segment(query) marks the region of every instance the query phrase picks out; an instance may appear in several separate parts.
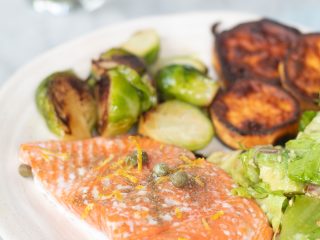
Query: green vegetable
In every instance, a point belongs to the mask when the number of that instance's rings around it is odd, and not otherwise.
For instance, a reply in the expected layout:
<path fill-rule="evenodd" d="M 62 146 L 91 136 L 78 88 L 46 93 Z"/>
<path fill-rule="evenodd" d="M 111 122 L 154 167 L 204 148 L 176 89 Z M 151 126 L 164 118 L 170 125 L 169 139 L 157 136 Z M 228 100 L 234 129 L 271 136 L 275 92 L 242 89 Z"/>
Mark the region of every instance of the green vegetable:
<path fill-rule="evenodd" d="M 108 137 L 113 136 L 127 132 L 137 121 L 141 110 L 141 105 L 140 96 L 136 88 L 126 79 L 131 78 L 116 67 L 113 69 L 109 70 L 105 76 L 101 78 L 97 85 L 98 116 L 99 117 L 98 128 L 100 135 Z"/>
<path fill-rule="evenodd" d="M 179 171 L 174 173 L 170 176 L 170 179 L 172 183 L 175 187 L 182 188 L 186 186 L 189 182 L 189 178 L 187 173 L 183 171 Z"/>
<path fill-rule="evenodd" d="M 162 142 L 177 145 L 192 150 L 197 150 L 205 147 L 210 141 L 213 136 L 213 127 L 211 121 L 197 108 L 189 104 L 181 102 L 176 100 L 172 100 L 159 105 L 155 108 L 143 115 L 140 119 L 138 131 L 141 134 Z"/>
<path fill-rule="evenodd" d="M 320 155 L 320 144 L 316 144 L 305 153 L 303 157 L 299 158 L 296 158 L 291 161 L 288 166 L 288 170 L 290 178 L 296 181 L 300 181 L 306 183 L 311 183 L 320 185 L 320 163 L 319 159 Z"/>
<path fill-rule="evenodd" d="M 291 153 L 291 158 L 288 164 L 288 170 L 289 176 L 292 180 L 301 182 L 306 183 L 320 184 L 320 163 L 319 159 L 320 149 L 320 117 L 319 112 L 317 115 L 310 123 L 305 129 L 304 132 L 300 133 L 296 139 L 289 141 L 286 145 L 286 149 Z"/>
<path fill-rule="evenodd" d="M 132 53 L 144 59 L 147 64 L 151 64 L 155 62 L 157 59 L 159 54 L 160 46 L 160 38 L 156 31 L 152 29 L 145 29 L 147 30 L 140 31 L 133 34 L 128 41 L 123 44 L 122 47 L 123 48 Z"/>
<path fill-rule="evenodd" d="M 154 89 L 149 80 L 148 75 L 145 75 L 142 77 L 139 76 L 136 71 L 128 67 L 122 66 L 120 66 L 117 68 L 119 72 L 125 76 L 126 76 L 126 80 L 136 89 L 139 95 L 141 103 L 141 112 L 144 112 L 148 110 L 157 104 L 157 98 L 155 89 Z"/>
<path fill-rule="evenodd" d="M 134 70 L 140 75 L 142 75 L 147 71 L 147 67 L 143 60 L 137 56 L 129 52 L 124 49 L 118 48 L 113 48 L 101 54 L 101 55 L 98 61 L 94 62 L 94 63 L 98 64 L 98 67 L 105 69 L 111 69 L 120 65 L 123 65 L 133 69 Z"/>
<path fill-rule="evenodd" d="M 259 168 L 259 178 L 265 183 L 269 185 L 271 191 L 275 192 L 276 191 L 280 191 L 284 193 L 302 193 L 304 189 L 304 184 L 290 179 L 288 171 L 288 161 L 289 157 L 287 154 L 287 152 L 280 149 L 275 149 L 275 152 L 271 153 L 272 152 L 264 152 L 260 149 L 259 153 L 256 157 L 256 161 Z"/>
<path fill-rule="evenodd" d="M 181 65 L 170 65 L 160 70 L 156 76 L 157 88 L 162 99 L 177 99 L 193 104 L 197 106 L 208 106 L 212 102 L 213 98 L 216 93 L 218 89 L 218 84 L 204 74 L 200 72 L 194 68 Z"/>
<path fill-rule="evenodd" d="M 36 103 L 39 111 L 46 121 L 48 128 L 58 136 L 70 139 L 82 139 L 91 137 L 91 133 L 96 123 L 96 105 L 93 97 L 90 92 L 89 88 L 85 82 L 80 80 L 72 71 L 67 71 L 63 72 L 57 72 L 52 74 L 42 81 L 36 92 Z"/>
<path fill-rule="evenodd" d="M 257 199 L 257 201 L 261 208 L 266 214 L 273 228 L 273 230 L 276 234 L 278 232 L 280 227 L 281 221 L 283 214 L 282 210 L 284 205 L 286 204 L 287 198 L 284 196 L 280 195 L 276 195 L 270 194 L 265 198 L 261 199 Z"/>
<path fill-rule="evenodd" d="M 299 123 L 299 130 L 303 132 L 306 127 L 312 120 L 317 114 L 317 112 L 315 111 L 304 111 L 302 115 L 301 116 Z"/>
<path fill-rule="evenodd" d="M 131 166 L 133 167 L 138 165 L 138 152 L 135 150 L 134 152 L 126 157 L 125 160 L 126 165 Z M 142 164 L 144 165 L 148 163 L 148 156 L 146 152 L 144 151 L 142 151 Z"/>
<path fill-rule="evenodd" d="M 30 166 L 26 164 L 21 164 L 18 169 L 19 170 L 19 174 L 23 177 L 32 177 L 33 175 L 32 170 Z"/>
<path fill-rule="evenodd" d="M 282 219 L 282 228 L 279 240 L 298 240 L 302 239 L 311 240 L 315 240 L 320 238 L 320 199 L 306 196 L 296 196 L 292 206 L 289 206 L 286 210 Z"/>
<path fill-rule="evenodd" d="M 176 56 L 163 59 L 160 59 L 154 68 L 158 70 L 167 66 L 174 65 L 182 65 L 195 68 L 196 69 L 202 73 L 205 74 L 207 74 L 208 70 L 207 66 L 199 59 L 194 56 L 190 55 L 185 55 L 187 56 Z"/>
<path fill-rule="evenodd" d="M 153 173 L 158 177 L 169 175 L 170 171 L 170 169 L 168 165 L 164 163 L 159 163 L 155 165 L 153 169 Z"/>
<path fill-rule="evenodd" d="M 241 150 L 237 150 L 239 151 L 221 152 L 215 152 L 210 155 L 206 160 L 212 163 L 213 163 L 221 168 L 225 171 L 230 175 L 232 176 L 233 180 L 237 183 L 241 185 L 246 185 L 247 181 L 244 176 L 244 169 L 240 158 Z"/>

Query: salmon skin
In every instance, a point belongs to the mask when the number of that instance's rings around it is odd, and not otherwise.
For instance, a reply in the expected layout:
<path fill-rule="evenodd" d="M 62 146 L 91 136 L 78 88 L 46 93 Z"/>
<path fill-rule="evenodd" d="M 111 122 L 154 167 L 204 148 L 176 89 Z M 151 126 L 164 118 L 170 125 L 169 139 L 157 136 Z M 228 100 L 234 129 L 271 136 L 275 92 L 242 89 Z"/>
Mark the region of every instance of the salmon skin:
<path fill-rule="evenodd" d="M 20 158 L 22 162 L 31 166 L 34 177 L 57 202 L 74 214 L 104 233 L 107 239 L 158 240 L 163 239 L 174 240 L 199 239 L 250 239 L 261 240 L 271 239 L 273 234 L 266 217 L 262 211 L 254 201 L 232 195 L 231 190 L 234 186 L 232 180 L 224 171 L 202 159 L 195 159 L 193 153 L 175 146 L 163 144 L 147 138 L 125 136 L 111 139 L 96 138 L 80 141 L 51 141 L 27 144 L 23 144 L 20 149 Z M 168 176 L 156 178 L 152 175 L 152 167 L 159 162 L 167 163 L 172 169 L 185 171 L 194 180 L 184 188 L 178 188 L 173 185 Z M 134 151 L 142 149 L 148 154 L 148 163 L 141 168 L 125 166 L 123 159 Z"/>

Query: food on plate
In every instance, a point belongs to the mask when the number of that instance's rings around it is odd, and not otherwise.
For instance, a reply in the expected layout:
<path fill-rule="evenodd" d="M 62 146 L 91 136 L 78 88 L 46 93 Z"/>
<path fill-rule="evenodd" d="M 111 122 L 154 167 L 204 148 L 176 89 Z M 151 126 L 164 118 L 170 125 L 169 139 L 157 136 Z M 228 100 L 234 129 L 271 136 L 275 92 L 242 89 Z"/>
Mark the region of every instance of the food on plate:
<path fill-rule="evenodd" d="M 320 178 L 319 170 L 320 138 L 320 113 L 318 113 L 308 126 L 294 139 L 287 142 L 284 147 L 274 146 L 259 146 L 245 151 L 241 154 L 239 151 L 226 153 L 213 153 L 207 160 L 217 165 L 230 174 L 238 186 L 232 190 L 233 194 L 255 199 L 262 209 L 267 215 L 275 233 L 279 239 L 316 239 L 320 237 L 319 224 L 319 218 L 320 202 L 319 198 Z"/>
<path fill-rule="evenodd" d="M 238 80 L 245 79 L 256 79 L 270 83 L 280 85 L 280 79 L 278 69 L 278 65 L 285 57 L 289 49 L 295 46 L 300 36 L 300 32 L 296 29 L 282 24 L 269 19 L 261 19 L 263 20 L 243 23 L 236 26 L 229 30 L 218 33 L 215 25 L 214 32 L 215 40 L 213 58 L 215 69 L 226 87 L 228 87 Z"/>
<path fill-rule="evenodd" d="M 190 150 L 197 150 L 205 147 L 209 143 L 213 136 L 214 132 L 211 122 L 207 116 L 198 108 L 187 103 L 176 100 L 172 100 L 160 104 L 155 108 L 142 115 L 139 122 L 138 132 L 143 135 L 165 143 L 173 144 L 179 146 L 184 147 Z"/>
<path fill-rule="evenodd" d="M 208 69 L 206 65 L 198 58 L 196 56 L 190 55 L 185 55 L 179 56 L 181 55 L 177 56 L 172 56 L 167 58 L 159 59 L 159 60 L 154 67 L 157 71 L 158 70 L 167 66 L 174 65 L 182 65 L 192 67 L 196 69 L 204 74 L 206 74 L 208 73 Z"/>
<path fill-rule="evenodd" d="M 98 138 L 81 141 L 51 141 L 22 145 L 20 155 L 22 162 L 31 166 L 35 179 L 58 204 L 101 231 L 110 239 L 215 239 L 259 239 L 264 240 L 272 238 L 272 230 L 269 226 L 267 218 L 253 200 L 232 195 L 231 190 L 234 185 L 232 180 L 224 171 L 202 159 L 196 159 L 191 152 L 174 146 L 163 144 L 147 138 L 126 136 L 112 139 Z M 141 151 L 146 151 L 148 158 L 148 164 L 142 164 L 142 158 L 137 160 L 141 163 L 136 166 L 126 165 L 124 158 L 134 151 L 138 151 L 141 158 Z M 160 163 L 165 163 L 170 167 L 171 171 L 169 175 L 157 177 L 153 173 L 153 168 Z"/>
<path fill-rule="evenodd" d="M 90 138 L 96 123 L 97 115 L 96 103 L 95 102 L 86 83 L 80 79 L 71 71 L 65 71 L 63 72 L 57 72 L 52 74 L 43 80 L 37 89 L 36 94 L 36 103 L 39 111 L 45 120 L 49 129 L 55 134 L 66 139 L 79 139 Z"/>
<path fill-rule="evenodd" d="M 123 65 L 108 70 L 99 80 L 96 84 L 96 95 L 98 107 L 98 131 L 101 136 L 113 136 L 127 132 L 137 121 L 140 114 L 148 109 L 156 103 L 156 98 L 154 90 L 150 85 L 145 84 L 141 77 L 137 73 L 136 71 Z"/>
<path fill-rule="evenodd" d="M 299 124 L 299 131 L 303 131 L 309 124 L 317 114 L 317 112 L 315 111 L 306 111 L 302 112 L 302 113 L 300 117 Z"/>
<path fill-rule="evenodd" d="M 66 141 L 51 141 L 23 144 L 20 149 L 21 164 L 19 170 L 20 176 L 34 178 L 51 199 L 105 234 L 108 239 L 173 239 L 177 240 L 196 239 L 253 239 L 257 240 L 278 239 L 320 239 L 320 163 L 320 114 L 312 110 L 319 109 L 320 80 L 318 45 L 318 34 L 301 34 L 298 30 L 268 19 L 244 23 L 219 34 L 214 28 L 215 39 L 214 64 L 225 88 L 219 89 L 220 84 L 209 77 L 206 65 L 194 56 L 178 56 L 157 60 L 160 48 L 160 38 L 154 30 L 149 29 L 137 32 L 126 42 L 101 54 L 98 59 L 93 60 L 89 77 L 84 81 L 71 71 L 55 72 L 42 81 L 36 92 L 36 103 L 50 130 Z M 212 153 L 208 158 L 197 158 L 191 151 L 201 150 L 208 145 L 214 134 L 214 128 L 220 140 L 230 148 L 242 150 Z M 139 136 L 115 136 L 129 132 L 137 122 Z M 281 147 L 276 144 L 295 136 Z M 163 102 L 157 105 L 157 95 Z M 207 112 L 208 106 L 210 111 L 211 121 Z M 89 138 L 97 134 L 103 137 Z M 284 89 L 280 86 L 280 76 Z"/>
<path fill-rule="evenodd" d="M 283 225 L 280 236 L 279 240 L 296 239 L 318 239 L 320 236 L 320 225 L 319 221 L 320 217 L 320 198 L 314 198 L 306 196 L 296 196 L 293 204 L 287 208 L 284 214 L 283 219 Z"/>
<path fill-rule="evenodd" d="M 151 64 L 155 62 L 157 59 L 159 54 L 160 48 L 160 38 L 157 32 L 153 29 L 144 29 L 146 30 L 139 31 L 135 33 L 124 43 L 123 43 L 121 47 L 134 54 L 144 59 L 147 64 Z"/>
<path fill-rule="evenodd" d="M 172 99 L 177 99 L 193 104 L 197 106 L 208 106 L 211 102 L 215 95 L 218 89 L 218 84 L 203 73 L 193 67 L 185 66 L 187 65 L 170 65 L 160 69 L 156 76 L 156 81 L 157 89 L 159 93 L 161 99 L 165 100 Z"/>
<path fill-rule="evenodd" d="M 295 99 L 279 87 L 261 81 L 251 80 L 242 80 L 236 82 L 227 90 L 220 90 L 214 100 L 210 108 L 211 116 L 217 135 L 223 143 L 230 147 L 235 149 L 251 147 L 257 145 L 273 144 L 282 139 L 291 136 L 295 136 L 298 130 L 299 112 L 299 106 Z"/>
<path fill-rule="evenodd" d="M 101 76 L 102 75 L 108 70 L 116 67 L 120 65 L 124 65 L 131 68 L 136 71 L 139 75 L 142 75 L 146 73 L 147 69 L 147 67 L 143 60 L 137 56 L 123 49 L 119 48 L 113 48 L 101 54 L 98 60 L 93 60 L 92 63 L 91 77 L 93 77 L 97 82 Z"/>
<path fill-rule="evenodd" d="M 130 83 L 136 88 L 139 95 L 141 99 L 141 113 L 149 109 L 154 106 L 157 102 L 156 92 L 153 86 L 153 80 L 148 72 L 147 67 L 143 61 L 139 57 L 128 52 L 120 48 L 113 48 L 101 54 L 99 60 L 93 60 L 91 74 L 88 83 L 94 91 L 96 91 L 95 87 L 102 77 L 103 78 L 108 75 L 108 71 L 117 68 L 123 72 L 126 76 L 126 80 Z"/>
<path fill-rule="evenodd" d="M 301 36 L 296 46 L 289 51 L 281 65 L 280 69 L 281 75 L 281 80 L 283 85 L 285 89 L 291 93 L 299 102 L 303 110 L 319 110 L 320 108 L 319 104 L 320 82 L 320 33 L 313 33 L 311 34 L 306 34 Z"/>

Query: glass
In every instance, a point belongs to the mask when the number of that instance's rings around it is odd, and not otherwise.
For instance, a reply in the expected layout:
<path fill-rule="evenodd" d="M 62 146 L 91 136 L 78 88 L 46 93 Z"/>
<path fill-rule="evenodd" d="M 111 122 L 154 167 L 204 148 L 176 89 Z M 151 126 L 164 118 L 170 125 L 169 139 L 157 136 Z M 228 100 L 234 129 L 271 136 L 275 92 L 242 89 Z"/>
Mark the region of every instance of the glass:
<path fill-rule="evenodd" d="M 107 0 L 32 0 L 32 4 L 34 9 L 39 12 L 48 12 L 57 15 L 66 14 L 73 10 L 78 8 L 82 8 L 88 11 L 93 11 L 97 9 L 103 5 L 106 1 Z"/>

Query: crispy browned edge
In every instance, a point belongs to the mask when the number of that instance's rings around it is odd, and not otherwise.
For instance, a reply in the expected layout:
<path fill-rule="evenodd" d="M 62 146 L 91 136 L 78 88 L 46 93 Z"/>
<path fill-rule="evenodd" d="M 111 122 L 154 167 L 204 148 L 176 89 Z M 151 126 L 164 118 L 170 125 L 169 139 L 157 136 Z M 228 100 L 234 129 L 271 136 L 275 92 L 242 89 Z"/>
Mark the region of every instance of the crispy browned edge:
<path fill-rule="evenodd" d="M 250 131 L 246 131 L 238 128 L 232 125 L 229 121 L 219 114 L 214 111 L 214 102 L 220 98 L 229 91 L 233 89 L 225 90 L 220 89 L 212 104 L 210 108 L 210 113 L 211 117 L 217 136 L 222 143 L 229 147 L 233 149 L 240 149 L 244 147 L 247 148 L 259 145 L 274 144 L 284 138 L 292 137 L 296 135 L 298 131 L 298 122 L 300 115 L 300 111 L 298 102 L 288 93 L 281 88 L 272 84 L 268 83 L 262 83 L 277 88 L 277 90 L 285 93 L 295 105 L 293 106 L 294 116 L 287 121 L 268 129 L 255 131 L 254 133 Z M 257 81 L 255 80 L 243 80 L 246 81 Z"/>
<path fill-rule="evenodd" d="M 299 88 L 294 85 L 291 78 L 289 78 L 288 73 L 288 68 L 286 64 L 291 53 L 295 51 L 297 49 L 291 49 L 288 53 L 284 60 L 279 66 L 279 70 L 280 78 L 283 88 L 294 96 L 298 101 L 302 110 L 320 110 L 320 105 L 317 105 L 314 101 L 314 99 L 307 95 Z M 317 35 L 320 39 L 320 32 L 318 33 L 314 33 L 306 34 L 302 35 L 300 39 L 302 39 L 302 41 L 304 37 L 313 36 Z"/>
<path fill-rule="evenodd" d="M 217 31 L 217 30 L 219 23 L 215 23 L 212 27 L 212 33 L 214 37 L 213 47 L 212 54 L 212 62 L 215 69 L 218 75 L 219 79 L 222 83 L 224 88 L 228 88 L 233 82 L 234 84 L 235 79 L 232 79 L 230 72 L 226 66 L 226 60 L 223 55 L 222 50 L 219 46 L 220 46 L 222 32 L 223 33 L 230 31 L 233 31 L 246 25 L 252 24 L 259 23 L 263 21 L 271 23 L 279 26 L 288 29 L 288 31 L 293 31 L 297 33 L 297 34 L 301 34 L 299 30 L 295 28 L 270 19 L 268 18 L 263 18 L 255 21 L 251 21 L 239 24 L 230 29 L 220 32 Z"/>

